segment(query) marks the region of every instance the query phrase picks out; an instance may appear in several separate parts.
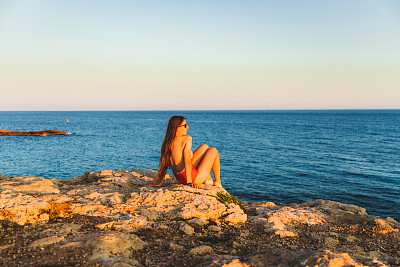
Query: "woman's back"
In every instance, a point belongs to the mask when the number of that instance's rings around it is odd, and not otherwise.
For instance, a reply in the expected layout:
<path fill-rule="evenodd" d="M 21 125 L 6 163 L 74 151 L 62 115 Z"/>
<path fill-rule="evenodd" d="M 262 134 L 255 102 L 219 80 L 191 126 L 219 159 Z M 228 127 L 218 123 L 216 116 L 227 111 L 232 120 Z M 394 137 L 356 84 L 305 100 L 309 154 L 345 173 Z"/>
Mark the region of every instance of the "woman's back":
<path fill-rule="evenodd" d="M 185 135 L 187 136 L 177 136 L 174 140 L 172 144 L 171 151 L 171 167 L 175 173 L 180 173 L 185 170 L 184 154 L 183 152 L 189 138 L 191 138 L 192 137 Z"/>

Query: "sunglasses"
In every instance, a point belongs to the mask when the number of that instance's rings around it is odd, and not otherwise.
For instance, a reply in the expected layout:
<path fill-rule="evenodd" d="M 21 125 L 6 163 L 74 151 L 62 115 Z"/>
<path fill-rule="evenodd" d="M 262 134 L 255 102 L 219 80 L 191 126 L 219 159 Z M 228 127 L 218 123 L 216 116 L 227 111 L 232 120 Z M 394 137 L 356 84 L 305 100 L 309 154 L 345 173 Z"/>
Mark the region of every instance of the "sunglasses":
<path fill-rule="evenodd" d="M 185 124 L 178 127 L 183 127 L 187 128 L 187 124 Z"/>

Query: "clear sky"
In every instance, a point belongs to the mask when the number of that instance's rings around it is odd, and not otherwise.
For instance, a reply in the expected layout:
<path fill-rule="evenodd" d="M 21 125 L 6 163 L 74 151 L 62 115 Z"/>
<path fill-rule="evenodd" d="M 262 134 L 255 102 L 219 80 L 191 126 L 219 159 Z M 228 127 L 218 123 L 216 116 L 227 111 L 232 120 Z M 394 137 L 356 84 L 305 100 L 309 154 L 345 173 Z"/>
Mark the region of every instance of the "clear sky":
<path fill-rule="evenodd" d="M 176 1 L 69 0 L 65 1 L 41 0 L 0 0 L 0 110 L 193 110 L 228 109 L 400 109 L 400 0 L 314 0 L 226 1 L 222 0 Z"/>

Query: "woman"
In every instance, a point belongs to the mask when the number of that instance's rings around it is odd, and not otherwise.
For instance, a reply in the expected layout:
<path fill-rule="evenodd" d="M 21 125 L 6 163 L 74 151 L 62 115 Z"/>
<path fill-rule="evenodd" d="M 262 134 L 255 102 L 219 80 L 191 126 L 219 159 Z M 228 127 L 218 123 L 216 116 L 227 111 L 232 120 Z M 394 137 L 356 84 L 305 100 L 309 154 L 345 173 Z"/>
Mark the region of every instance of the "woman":
<path fill-rule="evenodd" d="M 159 169 L 155 177 L 153 186 L 161 186 L 165 177 L 168 168 L 170 167 L 179 183 L 184 184 L 192 184 L 192 187 L 199 188 L 201 184 L 212 184 L 215 186 L 221 186 L 220 173 L 220 160 L 218 150 L 210 147 L 204 144 L 199 147 L 193 154 L 192 149 L 192 137 L 186 134 L 189 128 L 185 118 L 181 116 L 172 116 L 169 121 L 163 143 L 161 149 L 161 154 L 159 166 Z M 214 183 L 210 173 L 211 169 L 214 175 L 215 181 Z"/>

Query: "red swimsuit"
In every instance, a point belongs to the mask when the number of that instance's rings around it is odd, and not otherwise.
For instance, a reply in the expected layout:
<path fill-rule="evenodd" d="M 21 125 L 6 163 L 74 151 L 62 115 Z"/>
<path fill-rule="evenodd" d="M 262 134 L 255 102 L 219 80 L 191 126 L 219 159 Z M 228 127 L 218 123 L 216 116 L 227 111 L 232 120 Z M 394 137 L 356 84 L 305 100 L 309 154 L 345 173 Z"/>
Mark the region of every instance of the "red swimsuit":
<path fill-rule="evenodd" d="M 178 182 L 182 184 L 187 185 L 187 180 L 185 170 L 178 174 L 173 171 L 174 174 Z M 196 177 L 197 177 L 198 171 L 197 169 L 193 167 L 192 170 L 192 182 L 195 181 Z"/>

